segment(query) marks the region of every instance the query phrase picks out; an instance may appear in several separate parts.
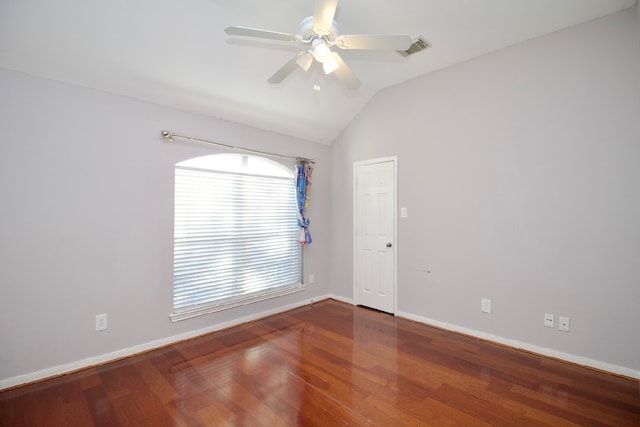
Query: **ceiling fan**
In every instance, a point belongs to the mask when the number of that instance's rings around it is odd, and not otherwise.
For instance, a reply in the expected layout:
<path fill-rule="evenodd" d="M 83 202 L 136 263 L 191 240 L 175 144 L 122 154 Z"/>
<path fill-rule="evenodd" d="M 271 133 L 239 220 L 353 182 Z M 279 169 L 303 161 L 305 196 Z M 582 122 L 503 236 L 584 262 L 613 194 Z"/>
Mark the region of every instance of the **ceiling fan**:
<path fill-rule="evenodd" d="M 339 35 L 337 24 L 334 19 L 338 0 L 315 0 L 313 16 L 307 17 L 301 21 L 298 34 L 293 34 L 236 26 L 226 27 L 225 32 L 230 35 L 245 36 L 301 43 L 309 46 L 300 52 L 268 79 L 269 83 L 276 84 L 282 81 L 299 67 L 307 72 L 314 61 L 322 64 L 323 71 L 327 74 L 333 73 L 348 89 L 357 89 L 361 84 L 360 80 L 355 76 L 337 52 L 332 50 L 334 46 L 340 49 L 381 50 L 396 50 L 403 51 L 411 47 L 412 41 L 410 35 Z"/>

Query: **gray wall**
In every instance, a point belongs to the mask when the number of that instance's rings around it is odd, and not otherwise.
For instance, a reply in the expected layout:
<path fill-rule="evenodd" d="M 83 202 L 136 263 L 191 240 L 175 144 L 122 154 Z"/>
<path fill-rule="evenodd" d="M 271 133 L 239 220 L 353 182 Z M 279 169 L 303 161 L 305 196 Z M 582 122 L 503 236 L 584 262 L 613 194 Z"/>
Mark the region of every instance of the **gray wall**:
<path fill-rule="evenodd" d="M 55 366 L 65 366 L 115 352 L 124 352 L 154 342 L 299 303 L 328 293 L 329 175 L 329 147 L 298 140 L 215 119 L 195 115 L 127 98 L 0 69 L 0 127 L 3 136 L 0 145 L 0 192 L 2 199 L 0 222 L 0 384 L 10 385 L 24 375 L 45 369 L 45 373 L 56 373 Z M 159 132 L 166 128 L 181 133 L 246 147 L 317 158 L 310 211 L 314 243 L 305 250 L 305 272 L 314 273 L 316 282 L 303 292 L 173 324 L 168 320 L 172 305 L 173 219 L 173 164 L 188 158 L 218 152 L 212 147 L 186 143 L 165 143 Z M 100 333 L 94 330 L 94 315 L 107 312 L 109 317 L 109 329 Z"/>
<path fill-rule="evenodd" d="M 352 299 L 352 162 L 397 154 L 399 158 L 399 206 L 408 208 L 409 217 L 398 221 L 398 310 L 406 315 L 521 343 L 553 353 L 567 354 L 612 366 L 632 375 L 640 376 L 640 342 L 637 331 L 640 320 L 640 190 L 640 55 L 636 9 L 629 10 L 524 43 L 422 77 L 379 93 L 332 146 L 332 219 L 331 284 L 333 294 Z M 543 327 L 544 312 L 571 317 L 571 333 Z M 480 297 L 493 299 L 493 314 L 480 313 Z"/>

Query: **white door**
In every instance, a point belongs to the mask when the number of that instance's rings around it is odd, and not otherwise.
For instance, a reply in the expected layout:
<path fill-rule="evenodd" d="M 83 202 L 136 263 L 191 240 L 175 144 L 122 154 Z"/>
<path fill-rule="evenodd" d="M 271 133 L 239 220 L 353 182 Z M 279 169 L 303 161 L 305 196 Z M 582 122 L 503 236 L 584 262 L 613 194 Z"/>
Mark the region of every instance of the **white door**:
<path fill-rule="evenodd" d="M 354 163 L 354 295 L 355 303 L 383 311 L 393 313 L 395 309 L 396 251 L 395 239 L 396 221 L 396 157 Z"/>

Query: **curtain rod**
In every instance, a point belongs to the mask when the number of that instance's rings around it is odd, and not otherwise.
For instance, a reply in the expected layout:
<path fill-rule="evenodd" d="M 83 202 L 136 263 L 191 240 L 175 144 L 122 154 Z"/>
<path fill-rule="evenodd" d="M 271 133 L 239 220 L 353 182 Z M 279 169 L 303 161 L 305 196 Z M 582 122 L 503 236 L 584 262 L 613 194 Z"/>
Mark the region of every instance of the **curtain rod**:
<path fill-rule="evenodd" d="M 315 160 L 302 157 L 298 157 L 285 155 L 264 151 L 239 147 L 235 146 L 212 141 L 180 135 L 166 130 L 162 130 L 161 135 L 166 139 L 171 142 L 173 142 L 174 138 L 186 140 L 196 142 L 205 143 L 227 148 L 253 153 L 276 157 L 283 158 L 293 159 L 297 161 L 302 161 L 315 164 Z"/>

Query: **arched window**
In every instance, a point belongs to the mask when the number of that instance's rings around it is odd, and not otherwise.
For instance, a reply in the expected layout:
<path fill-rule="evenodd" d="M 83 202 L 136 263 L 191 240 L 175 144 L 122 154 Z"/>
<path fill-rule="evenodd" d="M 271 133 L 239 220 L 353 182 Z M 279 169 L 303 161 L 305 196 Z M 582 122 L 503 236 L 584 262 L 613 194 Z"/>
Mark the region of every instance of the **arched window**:
<path fill-rule="evenodd" d="M 191 159 L 175 164 L 174 246 L 174 284 L 172 321 L 178 320 L 297 291 L 302 289 L 302 247 L 297 241 L 298 230 L 294 173 L 276 162 L 264 158 L 240 154 L 216 154 Z"/>

